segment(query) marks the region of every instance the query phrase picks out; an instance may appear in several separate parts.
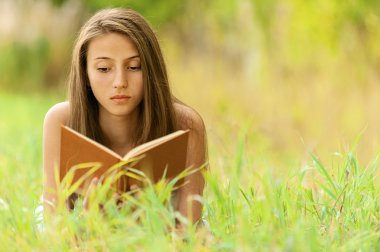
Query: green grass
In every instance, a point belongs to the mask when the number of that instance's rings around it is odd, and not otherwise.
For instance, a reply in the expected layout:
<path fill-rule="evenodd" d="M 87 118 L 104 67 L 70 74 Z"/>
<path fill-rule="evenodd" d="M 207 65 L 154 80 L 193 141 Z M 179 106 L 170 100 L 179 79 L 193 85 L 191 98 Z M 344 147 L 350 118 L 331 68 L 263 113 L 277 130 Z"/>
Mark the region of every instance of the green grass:
<path fill-rule="evenodd" d="M 261 148 L 264 157 L 252 156 L 252 144 L 248 144 L 254 137 L 242 131 L 229 147 L 235 149 L 234 153 L 225 151 L 222 146 L 215 144 L 221 136 L 209 133 L 211 170 L 205 174 L 207 185 L 203 199 L 205 225 L 196 229 L 189 225 L 184 240 L 171 231 L 176 214 L 169 206 L 165 185 L 147 188 L 120 210 L 111 202 L 99 188 L 93 199 L 105 205 L 106 215 L 95 208 L 85 211 L 80 206 L 72 213 L 60 209 L 57 215 L 51 218 L 43 232 L 37 230 L 34 211 L 42 191 L 41 145 L 43 116 L 49 107 L 60 98 L 53 95 L 17 95 L 0 93 L 0 228 L 0 251 L 7 251 L 158 251 L 250 251 L 254 250 L 287 251 L 380 251 L 380 189 L 376 180 L 379 173 L 380 156 L 375 156 L 372 162 L 363 167 L 356 157 L 355 150 L 335 154 L 328 160 L 321 160 L 311 152 L 304 166 L 300 168 L 297 161 L 289 163 L 288 169 L 279 175 L 265 156 L 265 148 Z"/>

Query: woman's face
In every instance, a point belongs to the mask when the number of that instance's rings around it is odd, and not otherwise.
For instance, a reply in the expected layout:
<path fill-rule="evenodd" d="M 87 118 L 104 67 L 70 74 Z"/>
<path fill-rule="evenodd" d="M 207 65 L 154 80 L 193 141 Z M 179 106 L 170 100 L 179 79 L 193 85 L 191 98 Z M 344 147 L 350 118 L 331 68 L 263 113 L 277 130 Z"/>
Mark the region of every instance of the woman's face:
<path fill-rule="evenodd" d="M 99 104 L 100 113 L 108 113 L 117 116 L 130 116 L 137 111 L 138 106 L 142 100 L 144 91 L 143 84 L 143 76 L 139 54 L 137 48 L 129 37 L 116 33 L 109 33 L 95 38 L 90 41 L 87 52 L 87 73 L 93 93 Z"/>

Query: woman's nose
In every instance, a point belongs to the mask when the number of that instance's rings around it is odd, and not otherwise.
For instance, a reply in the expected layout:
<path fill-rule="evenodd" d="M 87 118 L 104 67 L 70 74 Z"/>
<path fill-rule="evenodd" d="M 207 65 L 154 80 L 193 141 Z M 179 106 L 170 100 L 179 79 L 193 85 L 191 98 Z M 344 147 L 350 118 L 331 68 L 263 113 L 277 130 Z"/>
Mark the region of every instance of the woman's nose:
<path fill-rule="evenodd" d="M 128 85 L 128 80 L 126 71 L 125 71 L 122 69 L 121 69 L 117 71 L 116 74 L 113 84 L 113 87 L 116 88 L 126 88 Z"/>

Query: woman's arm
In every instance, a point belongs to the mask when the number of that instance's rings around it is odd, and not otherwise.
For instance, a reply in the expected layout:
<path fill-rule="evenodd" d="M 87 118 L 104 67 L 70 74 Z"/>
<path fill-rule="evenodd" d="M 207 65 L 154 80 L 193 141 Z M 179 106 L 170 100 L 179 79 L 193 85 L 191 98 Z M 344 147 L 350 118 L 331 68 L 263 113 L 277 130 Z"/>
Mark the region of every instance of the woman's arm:
<path fill-rule="evenodd" d="M 202 118 L 193 110 L 182 105 L 179 105 L 182 111 L 179 117 L 179 123 L 181 128 L 190 130 L 187 159 L 187 167 L 192 167 L 194 170 L 204 166 L 207 161 L 207 145 L 205 127 Z M 198 200 L 199 196 L 202 196 L 205 182 L 201 171 L 199 170 L 185 178 L 185 186 L 179 189 L 179 194 L 178 211 L 184 216 L 194 223 L 200 220 L 202 212 L 202 204 Z"/>
<path fill-rule="evenodd" d="M 59 168 L 60 152 L 60 128 L 61 124 L 66 124 L 68 116 L 69 107 L 68 102 L 64 102 L 55 105 L 46 113 L 43 126 L 43 168 L 44 178 L 43 195 L 44 209 L 45 209 L 51 212 L 54 208 L 57 202 L 57 198 L 56 191 L 57 187 L 55 179 L 55 168 Z"/>

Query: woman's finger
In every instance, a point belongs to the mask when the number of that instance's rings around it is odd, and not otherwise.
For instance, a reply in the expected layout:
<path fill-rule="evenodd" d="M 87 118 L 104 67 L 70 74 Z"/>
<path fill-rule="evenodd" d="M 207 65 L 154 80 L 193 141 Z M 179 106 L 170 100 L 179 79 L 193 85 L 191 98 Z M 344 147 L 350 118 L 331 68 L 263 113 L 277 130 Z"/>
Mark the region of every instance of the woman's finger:
<path fill-rule="evenodd" d="M 121 193 L 117 192 L 113 194 L 113 199 L 118 209 L 119 209 L 123 206 L 123 202 Z"/>

